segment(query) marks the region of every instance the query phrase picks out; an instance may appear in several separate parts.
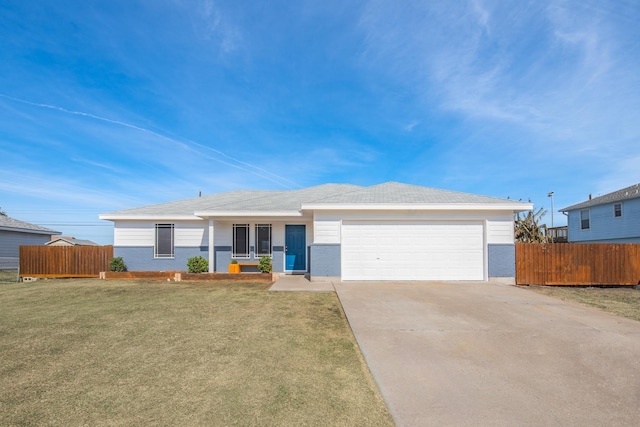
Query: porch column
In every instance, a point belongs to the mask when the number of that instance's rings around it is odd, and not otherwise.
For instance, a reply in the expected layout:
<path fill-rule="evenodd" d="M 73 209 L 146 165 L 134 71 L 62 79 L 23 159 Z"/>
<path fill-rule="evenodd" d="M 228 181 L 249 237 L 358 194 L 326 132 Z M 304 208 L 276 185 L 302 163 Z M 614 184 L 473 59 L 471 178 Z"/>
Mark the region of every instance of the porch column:
<path fill-rule="evenodd" d="M 209 218 L 208 239 L 208 264 L 209 266 L 208 271 L 211 273 L 215 271 L 214 260 L 214 220 Z"/>

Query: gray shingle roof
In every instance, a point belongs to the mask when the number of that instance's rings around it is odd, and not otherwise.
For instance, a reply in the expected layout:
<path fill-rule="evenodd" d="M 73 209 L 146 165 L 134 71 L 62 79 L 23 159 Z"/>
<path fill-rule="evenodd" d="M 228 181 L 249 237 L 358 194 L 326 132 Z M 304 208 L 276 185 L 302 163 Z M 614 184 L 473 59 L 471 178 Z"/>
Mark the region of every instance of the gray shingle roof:
<path fill-rule="evenodd" d="M 46 234 L 57 235 L 62 233 L 57 231 L 33 224 L 15 219 L 4 215 L 0 215 L 0 229 L 7 230 L 23 232 L 41 234 Z"/>
<path fill-rule="evenodd" d="M 359 188 L 347 193 L 337 194 L 321 199 L 314 201 L 314 204 L 330 203 L 349 204 L 371 203 L 376 204 L 406 204 L 410 203 L 429 204 L 462 204 L 485 203 L 505 203 L 504 199 L 471 194 L 393 182 L 385 183 L 364 188 Z"/>
<path fill-rule="evenodd" d="M 343 204 L 457 204 L 492 204 L 519 203 L 510 200 L 405 184 L 393 182 L 368 187 L 346 184 L 328 184 L 295 190 L 273 191 L 269 190 L 259 191 L 234 191 L 172 202 L 147 206 L 108 213 L 103 216 L 192 215 L 196 212 L 227 211 L 245 211 L 249 212 L 272 211 L 299 211 L 303 204 L 312 205 Z"/>
<path fill-rule="evenodd" d="M 559 210 L 561 212 L 566 212 L 572 210 L 581 209 L 593 206 L 617 202 L 640 197 L 640 183 L 594 198 Z"/>

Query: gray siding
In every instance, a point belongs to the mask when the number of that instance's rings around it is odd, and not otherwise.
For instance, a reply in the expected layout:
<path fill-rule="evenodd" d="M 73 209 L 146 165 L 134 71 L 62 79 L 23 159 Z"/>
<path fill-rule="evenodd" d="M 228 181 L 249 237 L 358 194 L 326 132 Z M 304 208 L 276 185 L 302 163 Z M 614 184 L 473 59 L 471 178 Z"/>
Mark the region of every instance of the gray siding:
<path fill-rule="evenodd" d="M 165 258 L 154 259 L 154 247 L 114 247 L 114 257 L 122 257 L 129 271 L 168 271 L 172 270 L 187 271 L 187 259 L 196 256 L 201 256 L 208 260 L 208 249 L 206 246 L 189 248 L 183 247 L 176 247 L 174 250 L 174 258 L 169 259 Z"/>
<path fill-rule="evenodd" d="M 516 270 L 515 265 L 515 244 L 488 244 L 488 274 L 489 278 L 515 277 Z"/>
<path fill-rule="evenodd" d="M 341 248 L 340 244 L 314 244 L 310 246 L 310 273 L 311 277 L 341 277 Z"/>
<path fill-rule="evenodd" d="M 615 203 L 611 203 L 590 207 L 590 228 L 585 230 L 581 230 L 580 213 L 580 209 L 574 210 L 568 212 L 568 242 L 593 243 L 640 243 L 640 198 L 615 202 L 622 204 L 622 217 L 615 218 L 613 207 Z"/>
<path fill-rule="evenodd" d="M 19 257 L 19 247 L 23 245 L 26 246 L 40 246 L 51 240 L 51 235 L 19 232 L 0 230 L 0 257 Z"/>

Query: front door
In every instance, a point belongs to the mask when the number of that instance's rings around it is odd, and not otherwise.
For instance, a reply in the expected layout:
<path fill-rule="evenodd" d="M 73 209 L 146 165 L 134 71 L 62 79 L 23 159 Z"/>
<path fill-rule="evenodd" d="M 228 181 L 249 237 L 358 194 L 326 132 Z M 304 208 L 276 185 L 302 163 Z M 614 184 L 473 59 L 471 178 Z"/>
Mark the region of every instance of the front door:
<path fill-rule="evenodd" d="M 306 267 L 306 234 L 305 225 L 285 225 L 285 271 L 305 271 Z"/>

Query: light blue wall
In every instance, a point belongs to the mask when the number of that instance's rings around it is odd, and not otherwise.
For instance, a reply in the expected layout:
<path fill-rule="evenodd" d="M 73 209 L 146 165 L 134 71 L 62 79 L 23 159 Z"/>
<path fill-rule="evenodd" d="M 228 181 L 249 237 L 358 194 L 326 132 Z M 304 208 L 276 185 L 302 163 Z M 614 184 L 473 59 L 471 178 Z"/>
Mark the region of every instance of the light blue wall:
<path fill-rule="evenodd" d="M 115 246 L 114 251 L 114 257 L 122 257 L 126 264 L 129 271 L 165 271 L 170 270 L 187 271 L 187 259 L 196 256 L 201 256 L 208 260 L 208 247 L 204 246 L 191 248 L 185 247 L 174 247 L 174 258 L 170 259 L 164 258 L 154 259 L 154 247 L 121 247 Z M 214 251 L 214 263 L 216 272 L 227 272 L 231 258 L 232 248 L 229 246 L 215 246 Z M 273 248 L 273 256 L 272 263 L 274 272 L 282 272 L 283 264 L 283 246 Z M 252 255 L 251 259 L 247 260 L 254 262 L 260 260 Z M 251 271 L 248 266 L 242 271 Z M 253 269 L 257 272 L 257 267 Z"/>
<path fill-rule="evenodd" d="M 174 258 L 169 259 L 165 258 L 154 259 L 154 247 L 114 247 L 114 257 L 122 257 L 129 271 L 168 271 L 172 270 L 187 271 L 187 259 L 196 256 L 201 256 L 208 260 L 208 248 L 205 246 L 192 248 L 180 247 L 174 247 Z"/>
<path fill-rule="evenodd" d="M 489 278 L 494 278 L 515 277 L 516 270 L 515 265 L 515 244 L 488 244 L 488 274 Z"/>
<path fill-rule="evenodd" d="M 231 246 L 214 246 L 214 258 L 215 272 L 228 272 L 228 266 L 231 260 L 232 248 Z"/>
<path fill-rule="evenodd" d="M 40 246 L 51 240 L 51 235 L 10 231 L 6 230 L 0 230 L 0 257 L 19 257 L 19 247 L 23 245 L 26 246 Z"/>
<path fill-rule="evenodd" d="M 590 207 L 590 228 L 586 230 L 581 230 L 580 210 L 568 211 L 568 241 L 572 242 L 593 243 L 597 242 L 602 243 L 640 243 L 640 198 L 622 201 L 622 217 L 614 217 L 613 203 L 606 204 Z"/>
<path fill-rule="evenodd" d="M 174 259 L 153 259 L 154 247 L 114 247 L 114 257 L 122 256 L 127 266 L 129 271 L 163 271 L 172 270 L 185 271 L 187 267 L 187 259 L 198 255 L 208 259 L 208 251 L 206 246 L 192 248 L 176 247 Z M 341 277 L 341 248 L 339 244 L 314 244 L 309 247 L 310 263 L 310 277 Z M 510 244 L 488 245 L 488 255 L 489 277 L 515 277 L 515 245 Z M 216 246 L 214 261 L 217 272 L 228 272 L 228 265 L 231 259 L 231 246 Z M 284 256 L 283 247 L 274 245 L 273 252 L 273 266 L 274 272 L 282 272 Z M 258 261 L 253 256 L 251 261 Z"/>
<path fill-rule="evenodd" d="M 310 246 L 310 273 L 311 277 L 341 277 L 341 248 L 340 244 L 314 244 Z"/>
<path fill-rule="evenodd" d="M 273 272 L 284 272 L 284 246 L 274 246 L 272 249 L 273 253 L 272 262 Z"/>

